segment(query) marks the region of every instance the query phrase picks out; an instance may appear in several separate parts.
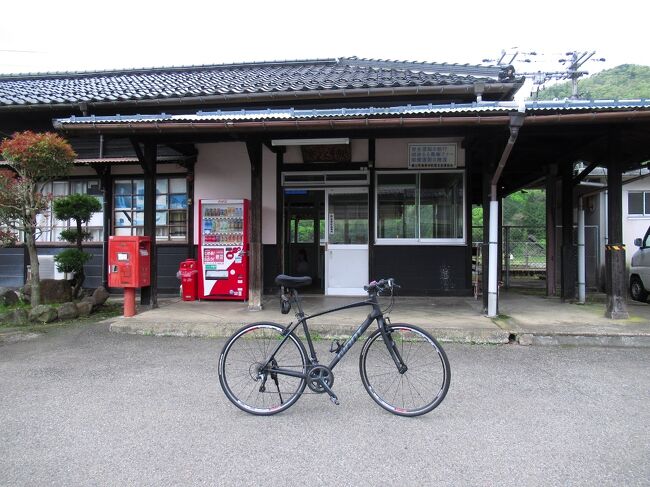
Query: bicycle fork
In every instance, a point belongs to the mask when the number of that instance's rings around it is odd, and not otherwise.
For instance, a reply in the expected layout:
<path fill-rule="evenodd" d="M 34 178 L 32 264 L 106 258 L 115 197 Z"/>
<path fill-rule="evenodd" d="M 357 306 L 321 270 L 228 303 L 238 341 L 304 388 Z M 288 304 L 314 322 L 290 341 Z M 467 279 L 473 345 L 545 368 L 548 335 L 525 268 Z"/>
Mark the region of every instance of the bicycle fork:
<path fill-rule="evenodd" d="M 404 362 L 402 358 L 397 346 L 394 341 L 392 337 L 392 333 L 387 331 L 386 323 L 383 317 L 378 317 L 377 320 L 379 324 L 379 328 L 389 353 L 393 360 L 396 366 L 399 373 L 404 374 L 408 370 L 408 366 Z"/>

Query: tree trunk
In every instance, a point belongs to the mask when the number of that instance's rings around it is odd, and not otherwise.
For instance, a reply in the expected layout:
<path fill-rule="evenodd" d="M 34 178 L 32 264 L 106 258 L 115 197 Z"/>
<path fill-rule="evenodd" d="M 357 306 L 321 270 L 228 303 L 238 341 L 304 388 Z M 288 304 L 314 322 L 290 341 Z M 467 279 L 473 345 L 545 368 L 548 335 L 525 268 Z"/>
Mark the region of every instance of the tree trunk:
<path fill-rule="evenodd" d="M 74 281 L 74 286 L 72 292 L 73 297 L 78 298 L 85 278 L 84 265 L 83 267 L 83 263 L 79 271 L 75 276 Z M 77 235 L 76 239 L 76 243 L 77 249 L 81 252 L 83 252 L 83 244 L 82 223 L 80 219 L 76 219 Z"/>
<path fill-rule="evenodd" d="M 30 262 L 31 276 L 31 302 L 32 308 L 41 304 L 40 279 L 40 275 L 38 257 L 35 240 L 35 234 L 33 228 L 25 228 L 25 244 L 28 250 Z"/>

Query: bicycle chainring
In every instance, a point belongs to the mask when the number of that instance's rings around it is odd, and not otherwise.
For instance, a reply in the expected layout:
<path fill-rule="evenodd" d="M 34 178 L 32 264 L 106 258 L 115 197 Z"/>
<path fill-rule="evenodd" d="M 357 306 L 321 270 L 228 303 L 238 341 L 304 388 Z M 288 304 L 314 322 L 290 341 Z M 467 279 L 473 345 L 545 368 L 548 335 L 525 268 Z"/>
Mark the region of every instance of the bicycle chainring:
<path fill-rule="evenodd" d="M 330 389 L 332 388 L 334 381 L 334 374 L 329 367 L 322 365 L 315 365 L 308 371 L 308 380 L 307 384 L 310 390 L 316 393 L 322 393 L 326 392 L 321 380 L 327 384 Z"/>

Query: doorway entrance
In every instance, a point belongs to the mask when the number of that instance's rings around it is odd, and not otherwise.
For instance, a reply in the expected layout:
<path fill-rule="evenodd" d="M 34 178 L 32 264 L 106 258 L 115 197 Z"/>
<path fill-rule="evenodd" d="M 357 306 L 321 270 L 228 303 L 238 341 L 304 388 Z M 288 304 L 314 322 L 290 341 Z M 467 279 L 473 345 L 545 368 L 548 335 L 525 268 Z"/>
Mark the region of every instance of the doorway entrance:
<path fill-rule="evenodd" d="M 285 270 L 291 275 L 309 275 L 312 279 L 312 286 L 307 291 L 323 293 L 327 295 L 364 295 L 363 286 L 368 283 L 369 271 L 368 239 L 369 235 L 368 204 L 368 188 L 341 187 L 318 189 L 284 189 L 285 227 Z"/>

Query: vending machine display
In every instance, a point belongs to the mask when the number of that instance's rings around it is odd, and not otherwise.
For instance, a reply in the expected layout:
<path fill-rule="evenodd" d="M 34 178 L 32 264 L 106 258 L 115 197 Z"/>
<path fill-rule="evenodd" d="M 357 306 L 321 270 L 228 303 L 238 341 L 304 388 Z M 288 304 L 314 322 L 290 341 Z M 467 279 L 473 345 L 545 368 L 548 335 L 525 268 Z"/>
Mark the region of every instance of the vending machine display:
<path fill-rule="evenodd" d="M 199 205 L 200 227 L 199 243 L 200 249 L 199 256 L 200 266 L 199 287 L 199 299 L 247 300 L 248 296 L 248 264 L 246 251 L 248 246 L 247 226 L 248 222 L 248 200 L 201 200 Z"/>

